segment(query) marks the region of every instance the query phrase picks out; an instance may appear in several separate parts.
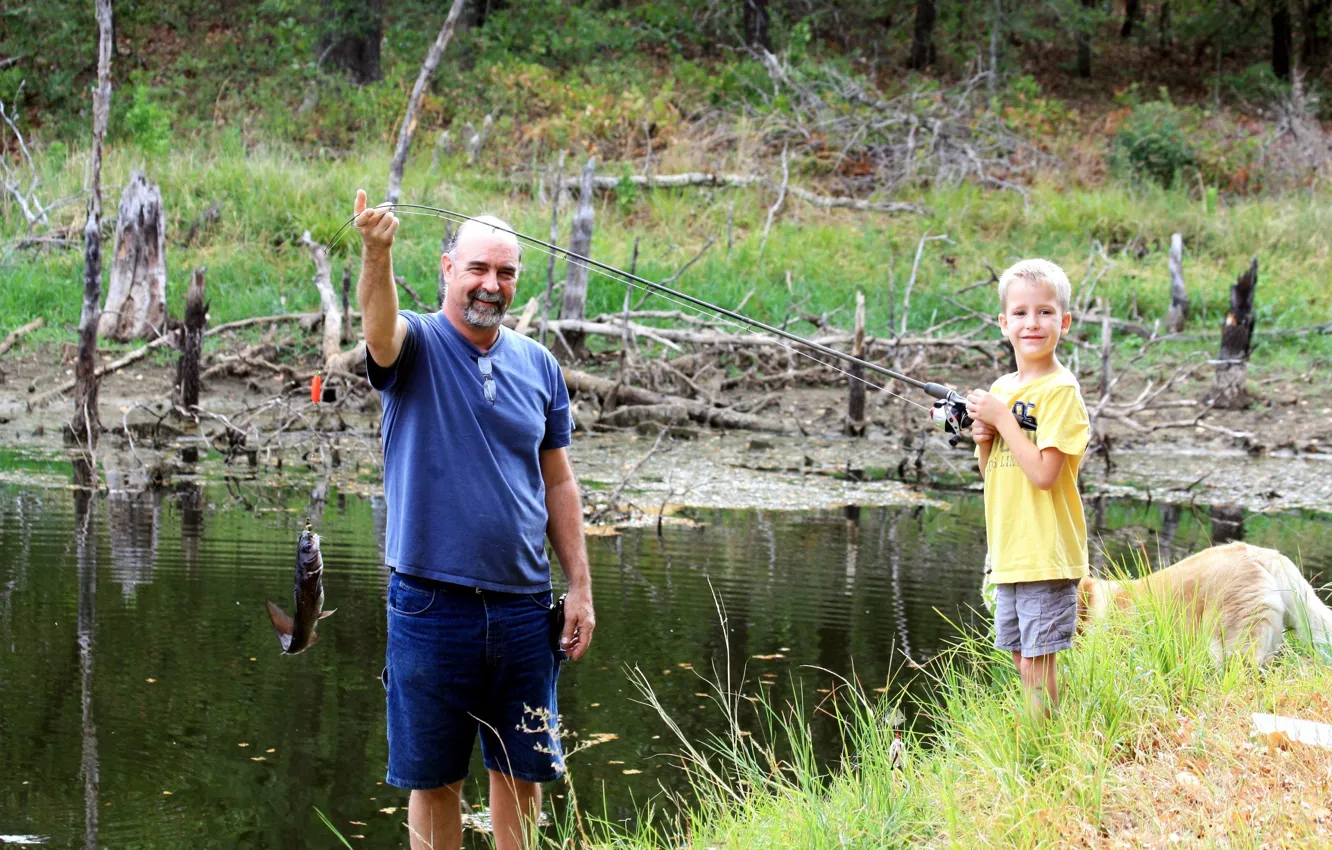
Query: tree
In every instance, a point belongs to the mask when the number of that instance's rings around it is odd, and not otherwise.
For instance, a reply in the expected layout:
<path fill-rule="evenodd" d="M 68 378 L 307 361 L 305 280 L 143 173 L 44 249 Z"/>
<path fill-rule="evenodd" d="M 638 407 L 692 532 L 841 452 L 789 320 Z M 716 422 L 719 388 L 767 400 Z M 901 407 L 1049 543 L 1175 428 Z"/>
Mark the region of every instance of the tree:
<path fill-rule="evenodd" d="M 755 49 L 761 49 L 772 53 L 772 46 L 770 32 L 770 17 L 768 7 L 768 0 L 742 0 L 743 8 L 742 22 L 746 46 Z"/>
<path fill-rule="evenodd" d="M 325 5 L 328 29 L 318 44 L 320 63 L 328 62 L 346 71 L 357 84 L 363 85 L 381 79 L 380 51 L 384 27 L 383 21 L 385 0 L 326 0 Z"/>
<path fill-rule="evenodd" d="M 1292 29 L 1293 25 L 1288 0 L 1271 0 L 1272 4 L 1271 16 L 1272 36 L 1271 64 L 1274 74 L 1280 79 L 1289 79 L 1291 71 L 1291 64 L 1293 37 Z"/>
<path fill-rule="evenodd" d="M 937 13 L 935 0 L 917 0 L 911 53 L 908 65 L 911 69 L 920 70 L 935 64 L 936 56 L 933 35 Z"/>
<path fill-rule="evenodd" d="M 1332 45 L 1332 0 L 1304 0 L 1301 5 L 1303 38 L 1301 49 L 1301 64 L 1308 74 L 1319 75 L 1327 61 L 1330 43 Z"/>
<path fill-rule="evenodd" d="M 1077 73 L 1080 78 L 1090 78 L 1092 53 L 1091 44 L 1092 35 L 1095 27 L 1095 21 L 1093 14 L 1098 0 L 1081 0 L 1083 14 L 1079 18 L 1075 38 L 1077 46 Z"/>
<path fill-rule="evenodd" d="M 1131 37 L 1134 25 L 1141 15 L 1141 9 L 1139 0 L 1126 0 L 1124 18 L 1120 33 L 1121 38 L 1127 39 Z"/>

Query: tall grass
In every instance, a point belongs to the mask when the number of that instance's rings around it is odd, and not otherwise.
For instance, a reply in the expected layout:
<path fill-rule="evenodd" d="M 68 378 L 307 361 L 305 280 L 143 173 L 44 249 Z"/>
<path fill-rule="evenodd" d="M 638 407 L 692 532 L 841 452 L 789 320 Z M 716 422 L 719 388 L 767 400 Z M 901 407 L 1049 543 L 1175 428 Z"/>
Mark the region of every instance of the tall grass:
<path fill-rule="evenodd" d="M 794 316 L 793 302 L 812 314 L 842 311 L 833 321 L 846 323 L 857 288 L 866 292 L 869 332 L 882 335 L 899 326 L 917 244 L 924 234 L 947 234 L 950 241 L 927 244 L 910 298 L 909 329 L 919 331 L 961 312 L 955 301 L 984 312 L 996 311 L 990 287 L 958 291 L 1020 257 L 1041 255 L 1062 263 L 1075 283 L 1108 299 L 1115 315 L 1150 322 L 1164 315 L 1169 301 L 1166 256 L 1171 232 L 1184 233 L 1186 278 L 1193 307 L 1192 330 L 1213 334 L 1225 313 L 1230 285 L 1255 254 L 1261 261 L 1257 330 L 1303 326 L 1332 316 L 1332 289 L 1326 286 L 1332 252 L 1332 217 L 1324 194 L 1236 199 L 1208 212 L 1184 192 L 1113 184 L 1070 192 L 1053 180 L 1033 186 L 1029 204 L 1015 194 L 965 186 L 922 189 L 908 198 L 928 207 L 928 216 L 895 216 L 821 209 L 788 197 L 765 245 L 761 236 L 774 193 L 766 189 L 656 191 L 598 195 L 593 256 L 625 267 L 640 240 L 639 273 L 660 279 L 674 272 L 710 239 L 716 242 L 680 280 L 682 289 L 732 308 L 751 293 L 745 311 L 778 323 Z M 146 163 L 135 149 L 112 148 L 103 173 L 108 217 L 132 169 L 143 168 L 162 189 L 168 232 L 168 293 L 173 313 L 179 314 L 189 268 L 207 265 L 212 322 L 317 307 L 311 261 L 299 238 L 305 230 L 326 242 L 350 214 L 355 189 L 365 187 L 374 201 L 387 173 L 388 151 L 360 152 L 340 158 L 311 158 L 278 145 L 245 146 L 225 134 Z M 10 250 L 0 266 L 0 331 L 44 315 L 49 323 L 39 339 L 65 338 L 79 317 L 83 205 L 75 203 L 56 210 L 54 223 L 76 235 L 69 251 Z M 534 199 L 534 184 L 447 157 L 432 173 L 425 150 L 408 165 L 403 200 L 471 212 L 494 211 L 533 235 L 548 235 L 550 211 Z M 399 231 L 394 268 L 429 302 L 435 291 L 442 224 L 433 218 L 407 217 Z M 44 187 L 52 198 L 78 194 L 82 185 L 86 153 L 41 160 Z M 1325 337 L 1268 344 L 1254 354 L 1260 368 L 1265 358 L 1332 354 L 1332 344 Z M 594 274 L 588 297 L 588 315 L 620 309 L 624 285 Z M 544 291 L 546 257 L 528 248 L 519 299 Z M 26 226 L 10 202 L 0 202 L 0 244 L 21 236 Z M 356 234 L 351 231 L 333 251 L 335 281 L 345 264 L 359 264 Z M 188 245 L 184 237 L 205 210 L 217 204 L 222 217 Z M 560 230 L 566 241 L 572 205 L 566 204 Z M 601 173 L 625 173 L 625 167 L 611 164 Z M 652 297 L 646 306 L 669 306 Z"/>
<path fill-rule="evenodd" d="M 603 821 L 597 843 L 602 847 L 641 848 L 669 846 L 795 848 L 948 846 L 1040 847 L 1102 842 L 1131 823 L 1130 843 L 1166 841 L 1175 829 L 1195 840 L 1254 845 L 1257 832 L 1246 823 L 1278 823 L 1291 846 L 1313 846 L 1325 832 L 1277 797 L 1262 794 L 1249 810 L 1242 793 L 1224 794 L 1225 783 L 1246 768 L 1245 760 L 1268 757 L 1248 743 L 1249 714 L 1254 711 L 1332 711 L 1325 694 L 1332 686 L 1332 667 L 1298 639 L 1262 671 L 1241 653 L 1218 665 L 1210 654 L 1214 623 L 1183 629 L 1184 611 L 1170 600 L 1143 598 L 1135 610 L 1119 613 L 1081 635 L 1074 649 L 1060 654 L 1060 707 L 1048 721 L 1031 721 L 1010 656 L 992 649 L 987 638 L 971 633 L 926 666 L 934 696 L 905 735 L 908 756 L 896 769 L 889 764 L 892 730 L 886 722 L 897 697 L 876 698 L 848 683 L 837 700 L 817 709 L 835 713 L 846 754 L 839 765 L 815 765 L 807 708 L 799 703 L 779 706 L 757 697 L 750 728 L 741 728 L 740 709 L 750 698 L 732 692 L 724 680 L 714 683 L 717 701 L 726 711 L 723 725 L 709 741 L 681 740 L 683 765 L 693 781 L 694 801 L 677 801 L 674 836 L 647 825 L 626 829 Z M 677 736 L 679 729 L 656 700 L 647 677 L 635 671 L 631 678 Z M 1294 753 L 1286 764 L 1309 758 L 1316 793 L 1319 756 Z"/>

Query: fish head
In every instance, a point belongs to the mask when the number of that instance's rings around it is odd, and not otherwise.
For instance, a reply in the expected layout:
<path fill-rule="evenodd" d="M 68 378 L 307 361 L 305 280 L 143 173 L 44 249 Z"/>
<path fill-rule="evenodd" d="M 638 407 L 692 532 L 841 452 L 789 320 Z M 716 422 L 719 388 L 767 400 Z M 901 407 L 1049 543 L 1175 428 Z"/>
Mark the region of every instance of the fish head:
<path fill-rule="evenodd" d="M 320 547 L 320 536 L 314 533 L 307 528 L 302 531 L 298 540 L 297 557 L 297 568 L 306 573 L 322 570 L 322 557 Z"/>

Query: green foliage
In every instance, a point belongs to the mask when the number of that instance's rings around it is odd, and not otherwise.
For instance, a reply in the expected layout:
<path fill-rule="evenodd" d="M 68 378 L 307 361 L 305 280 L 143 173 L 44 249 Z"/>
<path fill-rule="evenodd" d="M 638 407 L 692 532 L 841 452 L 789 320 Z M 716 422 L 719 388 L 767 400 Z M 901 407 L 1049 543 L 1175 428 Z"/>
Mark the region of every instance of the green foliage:
<path fill-rule="evenodd" d="M 124 112 L 122 123 L 126 137 L 145 154 L 159 156 L 167 153 L 171 148 L 174 113 L 156 100 L 153 91 L 143 81 L 133 84 L 131 106 Z"/>
<path fill-rule="evenodd" d="M 1197 154 L 1184 128 L 1185 118 L 1183 111 L 1169 100 L 1168 93 L 1163 90 L 1161 100 L 1134 106 L 1114 137 L 1112 164 L 1136 179 L 1149 179 L 1166 188 L 1170 188 L 1182 170 L 1197 163 Z"/>

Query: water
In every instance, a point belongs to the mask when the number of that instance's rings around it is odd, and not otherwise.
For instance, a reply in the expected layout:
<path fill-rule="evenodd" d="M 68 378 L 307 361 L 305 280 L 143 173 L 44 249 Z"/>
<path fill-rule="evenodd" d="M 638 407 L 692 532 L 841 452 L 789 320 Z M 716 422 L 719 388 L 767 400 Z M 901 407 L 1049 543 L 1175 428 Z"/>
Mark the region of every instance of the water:
<path fill-rule="evenodd" d="M 292 848 L 333 846 L 315 806 L 364 847 L 405 846 L 405 793 L 381 784 L 385 765 L 383 663 L 386 572 L 381 565 L 383 502 L 375 497 L 333 494 L 322 515 L 328 603 L 338 613 L 321 625 L 319 644 L 299 657 L 282 657 L 263 607 L 267 599 L 289 606 L 295 542 L 308 510 L 308 492 L 236 482 L 82 500 L 68 489 L 0 484 L 0 835 L 43 837 L 52 847 L 207 847 Z M 581 741 L 614 735 L 569 762 L 584 805 L 620 820 L 664 786 L 681 789 L 668 730 L 652 710 L 638 703 L 625 666 L 642 668 L 686 734 L 700 738 L 720 721 L 699 674 L 725 668 L 726 646 L 749 691 L 785 701 L 798 689 L 810 706 L 825 698 L 837 675 L 858 677 L 867 689 L 904 686 L 923 696 L 922 684 L 903 665 L 902 651 L 922 661 L 945 646 L 978 600 L 984 522 L 978 496 L 947 493 L 948 508 L 872 508 L 798 513 L 710 510 L 693 515 L 702 527 L 636 531 L 588 539 L 599 625 L 589 657 L 562 673 L 561 700 L 565 724 Z M 1235 535 L 1300 556 L 1310 574 L 1332 567 L 1332 531 L 1319 513 L 1212 518 L 1205 510 L 1102 500 L 1088 505 L 1089 522 L 1100 528 L 1097 558 L 1121 556 L 1137 544 L 1175 556 L 1201 548 L 1211 537 Z M 822 758 L 837 759 L 836 737 L 826 720 L 814 723 Z M 469 803 L 484 800 L 474 778 L 464 792 Z M 714 606 L 713 589 L 726 605 L 725 630 Z M 548 787 L 558 805 L 566 787 Z M 484 776 L 477 752 L 472 776 Z"/>

